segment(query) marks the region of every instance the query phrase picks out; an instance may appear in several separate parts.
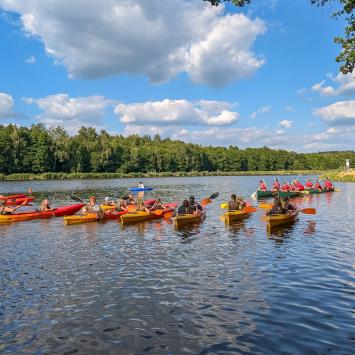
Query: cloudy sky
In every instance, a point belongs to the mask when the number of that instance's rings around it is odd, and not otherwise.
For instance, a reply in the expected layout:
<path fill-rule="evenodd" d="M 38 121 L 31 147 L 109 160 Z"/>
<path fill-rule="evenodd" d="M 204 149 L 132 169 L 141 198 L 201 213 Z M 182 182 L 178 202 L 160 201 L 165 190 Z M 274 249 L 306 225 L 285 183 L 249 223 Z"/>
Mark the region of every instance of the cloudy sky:
<path fill-rule="evenodd" d="M 343 33 L 345 22 L 329 18 L 333 7 L 315 8 L 306 0 L 254 0 L 254 5 L 239 9 L 229 6 L 212 7 L 201 0 L 0 0 L 0 124 L 14 123 L 26 126 L 40 122 L 49 127 L 62 124 L 72 135 L 83 125 L 122 134 L 155 134 L 207 145 L 236 145 L 243 148 L 264 146 L 304 151 L 355 149 L 355 75 L 340 75 L 334 59 L 340 49 L 333 41 L 334 37 Z"/>

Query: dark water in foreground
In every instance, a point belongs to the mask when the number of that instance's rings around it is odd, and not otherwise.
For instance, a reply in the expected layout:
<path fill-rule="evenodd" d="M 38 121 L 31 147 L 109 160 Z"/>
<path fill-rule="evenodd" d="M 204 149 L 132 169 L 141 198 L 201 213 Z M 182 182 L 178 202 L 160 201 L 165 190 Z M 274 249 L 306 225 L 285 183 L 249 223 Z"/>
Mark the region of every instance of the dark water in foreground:
<path fill-rule="evenodd" d="M 66 227 L 61 218 L 0 226 L 0 353 L 37 353 L 115 354 L 248 353 L 349 354 L 355 352 L 355 236 L 355 184 L 337 184 L 343 192 L 305 197 L 299 201 L 303 207 L 317 207 L 318 215 L 300 215 L 298 223 L 268 235 L 259 211 L 239 225 L 227 226 L 217 217 L 222 214 L 219 206 L 234 190 L 248 196 L 254 191 L 259 177 L 184 178 L 146 179 L 145 183 L 157 188 L 146 197 L 162 195 L 166 201 L 175 201 L 194 193 L 199 199 L 219 190 L 220 197 L 209 206 L 207 218 L 202 225 L 182 231 L 175 231 L 170 221 L 155 221 L 124 227 L 114 221 Z M 97 196 L 120 195 L 136 180 L 97 180 L 87 181 L 0 183 L 0 193 L 23 191 L 30 187 L 52 197 L 59 205 L 70 202 L 68 195 L 87 196 L 95 192 Z"/>

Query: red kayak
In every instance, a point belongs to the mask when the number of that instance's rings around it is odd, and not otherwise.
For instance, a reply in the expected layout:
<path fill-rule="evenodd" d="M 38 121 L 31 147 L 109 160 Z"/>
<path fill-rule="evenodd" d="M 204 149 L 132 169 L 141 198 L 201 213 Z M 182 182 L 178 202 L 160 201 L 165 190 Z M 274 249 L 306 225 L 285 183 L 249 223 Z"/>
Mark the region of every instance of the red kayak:
<path fill-rule="evenodd" d="M 7 195 L 9 196 L 0 195 L 0 200 L 6 200 L 10 199 L 23 198 L 28 196 L 25 194 L 17 194 L 15 195 Z"/>
<path fill-rule="evenodd" d="M 50 211 L 44 212 L 39 212 L 35 211 L 31 212 L 19 213 L 7 215 L 0 215 L 0 223 L 2 222 L 4 223 L 9 222 L 24 221 L 36 219 L 41 219 L 50 218 L 54 216 L 58 216 L 56 217 L 71 215 L 79 211 L 85 204 L 76 204 L 74 205 L 70 205 L 56 208 Z"/>
<path fill-rule="evenodd" d="M 22 205 L 26 205 L 33 201 L 36 198 L 34 197 L 27 196 L 25 197 L 12 199 L 8 199 L 4 200 L 6 204 L 6 205 L 11 206 Z"/>

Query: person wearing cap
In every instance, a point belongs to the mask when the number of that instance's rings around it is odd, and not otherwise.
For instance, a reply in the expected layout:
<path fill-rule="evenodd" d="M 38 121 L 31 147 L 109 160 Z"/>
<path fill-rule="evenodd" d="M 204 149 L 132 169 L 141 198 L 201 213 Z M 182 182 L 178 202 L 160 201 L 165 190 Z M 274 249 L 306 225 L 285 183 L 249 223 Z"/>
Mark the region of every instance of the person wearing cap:
<path fill-rule="evenodd" d="M 261 191 L 267 191 L 267 187 L 263 179 L 261 179 L 259 183 L 259 185 L 258 190 Z"/>
<path fill-rule="evenodd" d="M 278 178 L 275 178 L 273 184 L 273 191 L 279 191 L 280 189 L 280 184 Z"/>

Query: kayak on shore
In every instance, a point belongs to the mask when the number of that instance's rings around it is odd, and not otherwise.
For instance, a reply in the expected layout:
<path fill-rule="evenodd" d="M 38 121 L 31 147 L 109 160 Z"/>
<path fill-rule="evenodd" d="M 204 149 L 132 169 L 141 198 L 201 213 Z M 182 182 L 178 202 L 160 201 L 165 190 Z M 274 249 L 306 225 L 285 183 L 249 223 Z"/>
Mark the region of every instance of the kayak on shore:
<path fill-rule="evenodd" d="M 12 222 L 25 221 L 37 219 L 41 219 L 50 218 L 54 216 L 59 217 L 75 214 L 77 212 L 85 205 L 83 204 L 76 204 L 74 205 L 70 205 L 57 208 L 49 211 L 43 212 L 39 212 L 37 211 L 21 213 L 12 214 L 0 215 L 0 223 L 7 223 Z"/>

